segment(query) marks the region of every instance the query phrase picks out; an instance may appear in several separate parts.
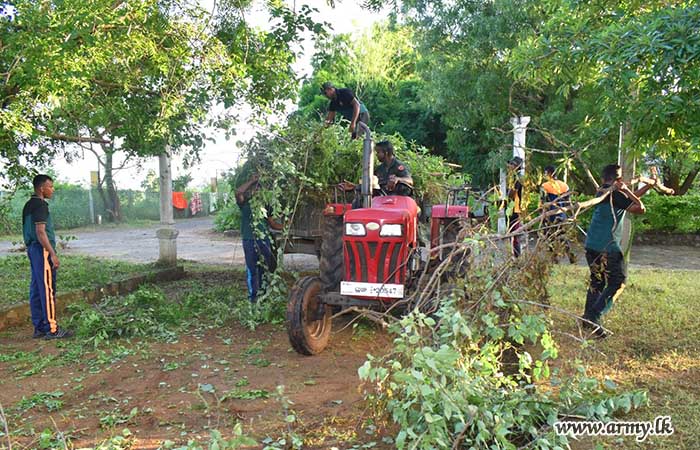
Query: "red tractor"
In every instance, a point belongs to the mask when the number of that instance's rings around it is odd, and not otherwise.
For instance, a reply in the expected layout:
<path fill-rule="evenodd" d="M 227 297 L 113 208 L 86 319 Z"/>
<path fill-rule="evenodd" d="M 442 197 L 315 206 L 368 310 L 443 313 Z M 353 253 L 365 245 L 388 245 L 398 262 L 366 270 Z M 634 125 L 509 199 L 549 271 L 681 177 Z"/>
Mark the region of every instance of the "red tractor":
<path fill-rule="evenodd" d="M 361 184 L 362 208 L 355 209 L 348 203 L 330 203 L 324 210 L 324 224 L 320 255 L 320 276 L 308 276 L 297 280 L 290 293 L 287 310 L 287 325 L 290 342 L 297 352 L 304 355 L 318 354 L 327 346 L 331 332 L 333 309 L 352 307 L 386 311 L 399 301 L 409 296 L 426 264 L 440 257 L 439 251 L 419 247 L 419 209 L 413 197 L 391 195 L 373 197 L 370 188 L 370 177 L 373 173 L 373 150 L 369 129 L 364 127 L 363 175 Z M 454 205 L 454 190 L 446 205 L 433 205 L 430 223 L 430 246 L 434 249 L 442 243 L 456 237 L 456 230 L 469 216 L 468 205 Z"/>

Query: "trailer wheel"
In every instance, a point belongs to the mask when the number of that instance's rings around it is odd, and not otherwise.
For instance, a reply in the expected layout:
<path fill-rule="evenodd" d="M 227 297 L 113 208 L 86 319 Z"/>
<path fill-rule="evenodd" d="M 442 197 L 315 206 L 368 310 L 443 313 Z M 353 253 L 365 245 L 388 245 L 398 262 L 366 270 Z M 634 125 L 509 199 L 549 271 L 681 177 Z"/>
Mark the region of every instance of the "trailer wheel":
<path fill-rule="evenodd" d="M 308 276 L 297 281 L 290 293 L 287 308 L 287 327 L 290 344 L 299 353 L 305 355 L 315 355 L 324 350 L 329 341 L 332 323 L 331 318 L 332 312 L 330 307 L 322 304 L 319 295 L 323 293 L 321 280 L 317 277 Z"/>
<path fill-rule="evenodd" d="M 343 216 L 325 216 L 319 261 L 320 277 L 323 287 L 326 292 L 338 291 L 343 276 L 344 268 L 343 241 Z"/>

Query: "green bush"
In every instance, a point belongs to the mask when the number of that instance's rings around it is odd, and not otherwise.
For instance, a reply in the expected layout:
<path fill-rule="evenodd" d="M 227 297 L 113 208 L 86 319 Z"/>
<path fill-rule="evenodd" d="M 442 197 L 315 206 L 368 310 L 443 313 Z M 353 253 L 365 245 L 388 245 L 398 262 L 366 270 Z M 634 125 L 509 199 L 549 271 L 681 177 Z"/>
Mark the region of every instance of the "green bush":
<path fill-rule="evenodd" d="M 241 223 L 241 214 L 240 209 L 234 201 L 228 201 L 217 214 L 214 221 L 216 230 L 222 232 L 228 230 L 239 230 Z"/>
<path fill-rule="evenodd" d="M 180 314 L 181 310 L 166 303 L 165 297 L 160 290 L 143 287 L 136 292 L 125 297 L 110 297 L 104 300 L 96 307 L 85 304 L 71 305 L 71 309 L 74 313 L 70 319 L 69 325 L 74 329 L 79 337 L 88 340 L 93 340 L 96 347 L 103 341 L 115 338 L 146 337 L 154 337 L 164 340 L 172 340 L 177 336 L 171 329 L 181 319 Z"/>
<path fill-rule="evenodd" d="M 0 233 L 7 234 L 16 234 L 22 232 L 22 219 L 21 215 L 23 207 L 26 202 L 30 197 L 32 191 L 23 189 L 16 192 L 11 196 L 7 193 L 2 193 L 2 196 L 4 204 L 3 218 L 0 222 Z"/>
<path fill-rule="evenodd" d="M 55 182 L 56 191 L 53 197 L 49 202 L 53 221 L 57 229 L 66 229 L 84 226 L 90 223 L 89 198 L 87 191 L 80 186 Z M 25 204 L 32 194 L 31 190 L 23 189 L 16 192 L 9 200 L 9 206 L 6 218 L 0 224 L 2 233 L 21 233 L 22 227 L 22 210 Z"/>
<path fill-rule="evenodd" d="M 646 214 L 638 217 L 635 222 L 637 232 L 656 231 L 675 233 L 700 233 L 700 194 L 692 194 L 681 196 L 663 196 L 655 193 L 651 193 L 643 197 L 643 201 L 646 207 Z"/>
<path fill-rule="evenodd" d="M 417 306 L 401 319 L 384 319 L 393 342 L 391 348 L 383 349 L 380 357 L 371 357 L 357 370 L 368 400 L 379 421 L 393 421 L 396 448 L 426 450 L 441 448 L 514 449 L 518 448 L 541 449 L 569 448 L 570 439 L 555 432 L 554 423 L 564 417 L 605 421 L 648 403 L 648 395 L 642 391 L 620 391 L 612 380 L 593 378 L 582 359 L 558 363 L 560 347 L 581 356 L 588 342 L 578 349 L 572 341 L 556 342 L 556 336 L 567 335 L 560 327 L 563 322 L 554 309 L 542 311 L 539 301 L 548 298 L 546 288 L 550 283 L 552 260 L 545 252 L 532 252 L 527 261 L 514 261 L 490 249 L 489 237 L 476 235 L 463 241 L 471 249 L 469 257 L 456 263 L 465 264 L 471 269 L 451 279 L 443 291 L 419 280 L 420 292 L 410 299 Z"/>
<path fill-rule="evenodd" d="M 296 120 L 287 127 L 274 133 L 260 133 L 248 143 L 245 154 L 246 162 L 226 177 L 228 187 L 233 191 L 249 178 L 254 172 L 259 174 L 261 187 L 253 199 L 253 205 L 264 205 L 274 218 L 284 219 L 290 217 L 301 191 L 301 201 L 311 199 L 316 203 L 333 201 L 333 186 L 345 180 L 357 183 L 361 177 L 363 143 L 361 139 L 351 140 L 346 128 L 341 126 L 326 127 L 315 121 Z M 443 158 L 432 154 L 426 149 L 406 140 L 398 134 L 387 135 L 377 133 L 372 136 L 374 141 L 390 140 L 395 148 L 397 158 L 409 167 L 414 182 L 416 201 L 429 203 L 444 199 L 447 186 L 461 185 L 470 178 L 465 174 L 454 174 Z M 229 196 L 226 209 L 221 211 L 217 220 L 220 230 L 236 225 L 236 217 L 229 217 L 238 213 L 233 196 Z"/>
<path fill-rule="evenodd" d="M 119 192 L 119 195 L 123 219 L 128 220 L 141 219 L 156 220 L 160 220 L 160 196 L 159 192 L 147 191 L 124 190 Z M 106 212 L 103 212 L 103 217 L 106 217 Z M 101 199 L 98 203 L 102 204 Z"/>
<path fill-rule="evenodd" d="M 242 301 L 240 292 L 236 292 L 228 287 L 203 290 L 194 290 L 178 300 L 170 299 L 160 288 L 153 286 L 142 286 L 135 292 L 123 297 L 108 297 L 95 305 L 80 303 L 68 307 L 73 313 L 68 324 L 85 343 L 89 343 L 96 347 L 105 342 L 119 338 L 152 338 L 164 341 L 176 340 L 181 331 L 192 325 L 212 324 L 221 326 L 235 315 L 231 306 L 236 301 Z"/>
<path fill-rule="evenodd" d="M 79 186 L 61 183 L 56 186 L 56 193 L 50 201 L 50 210 L 53 217 L 53 221 L 57 228 L 66 229 L 75 228 L 91 224 L 89 195 L 87 190 Z"/>

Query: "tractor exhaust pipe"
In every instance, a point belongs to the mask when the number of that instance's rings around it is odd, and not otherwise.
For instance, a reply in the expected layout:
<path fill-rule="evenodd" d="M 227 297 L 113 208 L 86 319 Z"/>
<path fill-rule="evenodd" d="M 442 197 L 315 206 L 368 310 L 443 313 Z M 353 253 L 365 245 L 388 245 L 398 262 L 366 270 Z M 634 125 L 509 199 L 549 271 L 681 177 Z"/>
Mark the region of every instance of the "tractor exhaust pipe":
<path fill-rule="evenodd" d="M 364 132 L 363 149 L 362 172 L 361 192 L 363 209 L 371 207 L 372 195 L 372 177 L 374 172 L 373 167 L 374 163 L 372 142 L 370 129 L 365 123 L 358 121 L 359 128 Z"/>

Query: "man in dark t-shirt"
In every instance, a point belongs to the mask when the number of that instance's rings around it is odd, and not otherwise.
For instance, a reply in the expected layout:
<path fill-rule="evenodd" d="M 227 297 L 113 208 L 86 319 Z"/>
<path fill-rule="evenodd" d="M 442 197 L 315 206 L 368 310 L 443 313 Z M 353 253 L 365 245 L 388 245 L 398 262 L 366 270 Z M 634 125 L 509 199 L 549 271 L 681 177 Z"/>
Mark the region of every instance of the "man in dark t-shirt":
<path fill-rule="evenodd" d="M 601 316 L 610 309 L 625 287 L 626 275 L 626 265 L 620 244 L 623 231 L 623 223 L 626 213 L 643 214 L 647 211 L 640 199 L 652 186 L 648 184 L 634 192 L 629 189 L 622 180 L 622 171 L 620 165 L 607 165 L 602 172 L 602 184 L 597 195 L 607 197 L 595 207 L 585 243 L 586 257 L 590 272 L 590 279 L 585 306 L 583 327 L 592 328 L 595 337 L 603 338 L 607 335 L 599 325 Z"/>
<path fill-rule="evenodd" d="M 351 89 L 345 88 L 337 88 L 331 83 L 327 82 L 322 85 L 321 90 L 324 95 L 330 100 L 326 122 L 328 124 L 332 123 L 335 119 L 336 113 L 340 113 L 344 119 L 350 122 L 349 130 L 355 140 L 359 131 L 359 127 L 358 123 L 362 122 L 367 125 L 369 122 L 369 113 L 364 104 L 360 102 Z"/>
<path fill-rule="evenodd" d="M 36 175 L 33 180 L 34 193 L 24 206 L 22 214 L 23 236 L 30 264 L 31 274 L 29 301 L 32 321 L 34 327 L 33 338 L 56 339 L 71 337 L 73 333 L 66 329 L 59 327 L 56 320 L 56 304 L 55 300 L 56 284 L 56 272 L 60 265 L 59 259 L 55 250 L 56 246 L 54 226 L 46 199 L 51 199 L 54 193 L 53 180 L 47 175 Z"/>
<path fill-rule="evenodd" d="M 376 167 L 374 173 L 377 177 L 380 188 L 390 195 L 412 196 L 413 180 L 406 165 L 394 157 L 394 148 L 390 141 L 381 141 L 375 145 L 375 150 L 377 157 L 381 164 Z"/>
<path fill-rule="evenodd" d="M 252 303 L 256 303 L 258 294 L 263 286 L 263 278 L 266 271 L 274 272 L 276 268 L 276 258 L 272 251 L 268 226 L 278 229 L 283 228 L 266 216 L 264 222 L 255 222 L 251 208 L 250 200 L 257 188 L 259 179 L 257 173 L 237 189 L 235 195 L 237 204 L 241 211 L 241 236 L 245 259 L 249 299 Z"/>
<path fill-rule="evenodd" d="M 377 183 L 380 190 L 374 187 L 374 195 L 381 195 L 383 193 L 387 195 L 413 196 L 413 179 L 407 166 L 403 163 L 394 157 L 394 148 L 390 141 L 381 141 L 375 145 L 375 153 L 380 163 L 374 170 L 374 175 L 377 179 Z M 338 187 L 346 191 L 359 190 L 361 186 L 344 180 Z M 353 209 L 361 207 L 361 197 L 356 194 L 353 204 Z"/>

